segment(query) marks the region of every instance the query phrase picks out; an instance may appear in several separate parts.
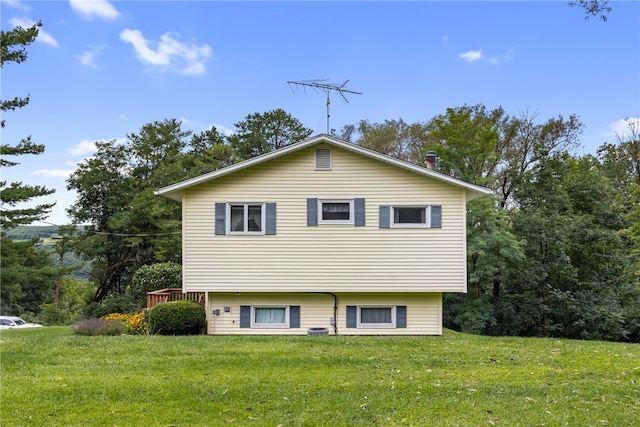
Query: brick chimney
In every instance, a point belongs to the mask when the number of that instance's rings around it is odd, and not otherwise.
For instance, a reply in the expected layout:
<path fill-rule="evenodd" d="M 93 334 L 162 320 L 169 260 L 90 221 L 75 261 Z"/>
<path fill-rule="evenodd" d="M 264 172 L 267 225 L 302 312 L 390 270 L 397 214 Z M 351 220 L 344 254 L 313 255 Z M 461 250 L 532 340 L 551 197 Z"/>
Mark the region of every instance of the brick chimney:
<path fill-rule="evenodd" d="M 430 151 L 427 153 L 426 160 L 426 167 L 429 169 L 435 170 L 436 160 L 436 155 L 435 151 Z"/>

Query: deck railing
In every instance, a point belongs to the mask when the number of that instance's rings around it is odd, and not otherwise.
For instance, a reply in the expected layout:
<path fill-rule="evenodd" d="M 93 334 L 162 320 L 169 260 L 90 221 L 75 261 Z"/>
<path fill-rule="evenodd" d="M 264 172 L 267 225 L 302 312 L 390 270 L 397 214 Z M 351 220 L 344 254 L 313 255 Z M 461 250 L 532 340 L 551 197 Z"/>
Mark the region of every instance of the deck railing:
<path fill-rule="evenodd" d="M 182 300 L 188 300 L 197 302 L 202 305 L 204 305 L 204 292 L 184 292 L 179 288 L 169 288 L 153 291 L 147 293 L 147 308 L 152 308 L 161 303 Z"/>

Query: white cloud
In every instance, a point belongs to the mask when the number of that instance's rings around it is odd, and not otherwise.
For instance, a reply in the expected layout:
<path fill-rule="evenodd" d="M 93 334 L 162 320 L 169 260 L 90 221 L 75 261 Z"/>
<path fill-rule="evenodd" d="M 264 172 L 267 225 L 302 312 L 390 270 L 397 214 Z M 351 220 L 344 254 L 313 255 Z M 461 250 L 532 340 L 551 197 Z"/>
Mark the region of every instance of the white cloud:
<path fill-rule="evenodd" d="M 483 58 L 482 50 L 469 50 L 471 51 L 464 52 L 459 54 L 458 57 L 468 62 L 474 62 Z"/>
<path fill-rule="evenodd" d="M 56 39 L 40 27 L 36 41 L 38 42 L 42 42 L 51 46 L 58 47 L 59 45 Z M 32 20 L 23 18 L 13 18 L 9 21 L 12 26 L 25 28 L 29 28 L 36 24 L 36 22 Z"/>
<path fill-rule="evenodd" d="M 501 55 L 497 56 L 485 56 L 481 49 L 477 50 L 472 50 L 465 52 L 459 54 L 458 57 L 470 63 L 482 60 L 489 63 L 493 65 L 498 65 L 502 63 L 510 60 L 515 54 L 515 50 L 510 48 L 506 52 Z"/>
<path fill-rule="evenodd" d="M 184 44 L 175 39 L 171 33 L 167 33 L 161 36 L 159 42 L 152 43 L 145 39 L 139 30 L 125 29 L 120 33 L 120 39 L 125 42 L 130 43 L 133 47 L 139 60 L 149 65 L 154 66 L 161 70 L 174 70 L 187 75 L 203 74 L 206 71 L 204 62 L 211 56 L 211 48 L 205 44 L 200 46 Z M 155 50 L 149 45 L 153 44 L 157 46 Z"/>
<path fill-rule="evenodd" d="M 2 0 L 3 4 L 8 6 L 22 11 L 27 12 L 31 10 L 30 6 L 17 0 Z"/>
<path fill-rule="evenodd" d="M 625 140 L 632 132 L 640 133 L 640 117 L 629 118 L 621 119 L 615 122 L 611 122 L 609 125 L 609 130 L 601 135 L 608 138 L 615 138 L 616 140 L 620 139 Z"/>
<path fill-rule="evenodd" d="M 213 125 L 219 133 L 225 135 L 225 136 L 229 136 L 233 134 L 234 133 L 233 130 L 229 129 L 222 125 Z"/>
<path fill-rule="evenodd" d="M 81 64 L 86 66 L 92 68 L 98 69 L 99 68 L 95 62 L 95 59 L 100 53 L 103 48 L 101 47 L 93 47 L 89 50 L 83 51 L 82 53 L 75 56 L 80 60 Z"/>
<path fill-rule="evenodd" d="M 32 173 L 35 175 L 40 175 L 44 176 L 48 178 L 65 178 L 65 179 L 69 177 L 71 173 L 73 173 L 74 169 L 39 169 Z"/>
<path fill-rule="evenodd" d="M 87 19 L 92 19 L 95 17 L 103 18 L 109 20 L 117 18 L 120 14 L 108 1 L 104 0 L 68 0 L 72 9 Z"/>
<path fill-rule="evenodd" d="M 83 138 L 78 145 L 72 147 L 67 149 L 69 153 L 75 156 L 79 156 L 88 154 L 92 154 L 96 151 L 96 147 L 95 142 L 90 141 Z"/>
<path fill-rule="evenodd" d="M 95 141 L 91 141 L 83 138 L 77 145 L 67 148 L 68 153 L 73 156 L 82 156 L 81 161 L 75 161 L 69 160 L 65 162 L 69 169 L 47 169 L 45 168 L 37 170 L 32 174 L 39 175 L 49 178 L 67 178 L 77 169 L 78 164 L 92 157 L 96 150 L 96 145 Z M 116 138 L 108 141 L 115 141 L 116 144 L 122 144 L 127 141 L 123 138 Z M 104 142 L 108 140 L 101 140 Z"/>

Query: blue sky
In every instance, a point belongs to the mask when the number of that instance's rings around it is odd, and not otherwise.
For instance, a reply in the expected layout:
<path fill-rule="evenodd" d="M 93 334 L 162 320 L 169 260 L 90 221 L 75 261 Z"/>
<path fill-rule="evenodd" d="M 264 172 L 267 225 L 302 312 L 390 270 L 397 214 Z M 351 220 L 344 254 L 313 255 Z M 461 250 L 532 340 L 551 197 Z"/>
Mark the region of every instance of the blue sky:
<path fill-rule="evenodd" d="M 213 126 L 230 133 L 247 115 L 282 108 L 317 133 L 327 132 L 325 93 L 288 85 L 289 80 L 327 79 L 325 83 L 347 84 L 346 88 L 363 93 L 348 95 L 349 103 L 332 95 L 330 128 L 338 129 L 365 119 L 373 123 L 402 118 L 407 123 L 425 122 L 449 108 L 480 103 L 489 108 L 503 107 L 510 115 L 537 115 L 538 123 L 559 115 L 577 114 L 585 125 L 578 154 L 594 153 L 603 142 L 615 142 L 625 118 L 640 119 L 640 2 L 614 1 L 607 22 L 594 18 L 585 20 L 583 9 L 569 7 L 566 1 L 332 2 L 97 1 L 32 1 L 0 0 L 0 24 L 5 31 L 19 25 L 25 27 L 40 20 L 44 25 L 37 41 L 28 48 L 29 59 L 21 64 L 6 64 L 2 71 L 2 99 L 31 95 L 29 106 L 3 115 L 2 143 L 14 144 L 27 135 L 46 146 L 44 155 L 19 157 L 20 166 L 2 170 L 2 179 L 57 188 L 56 194 L 38 201 L 58 201 L 48 221 L 57 225 L 69 222 L 64 211 L 75 201 L 75 194 L 67 191 L 65 181 L 77 164 L 93 154 L 93 141 L 122 139 L 152 121 L 174 118 L 182 120 L 184 129 L 200 132 Z"/>

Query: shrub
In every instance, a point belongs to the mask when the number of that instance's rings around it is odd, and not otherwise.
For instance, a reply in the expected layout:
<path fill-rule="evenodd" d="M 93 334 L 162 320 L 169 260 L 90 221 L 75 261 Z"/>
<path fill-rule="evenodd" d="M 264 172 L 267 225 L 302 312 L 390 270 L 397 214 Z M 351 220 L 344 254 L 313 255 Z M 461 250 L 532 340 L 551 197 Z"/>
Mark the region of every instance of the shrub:
<path fill-rule="evenodd" d="M 131 285 L 131 291 L 136 300 L 140 303 L 145 303 L 147 292 L 168 288 L 182 288 L 182 269 L 181 265 L 169 262 L 142 266 L 133 274 Z"/>
<path fill-rule="evenodd" d="M 38 321 L 47 325 L 62 325 L 70 323 L 71 315 L 67 309 L 61 308 L 56 307 L 54 303 L 44 303 L 40 305 L 41 311 L 38 316 Z"/>
<path fill-rule="evenodd" d="M 122 334 L 124 329 L 124 323 L 118 320 L 108 320 L 93 318 L 89 319 L 83 320 L 77 322 L 71 326 L 72 331 L 77 334 L 90 336 L 105 335 L 113 336 Z"/>
<path fill-rule="evenodd" d="M 148 320 L 148 332 L 162 335 L 195 335 L 203 333 L 206 328 L 206 315 L 204 307 L 194 301 L 182 300 L 159 304 L 149 311 Z"/>
<path fill-rule="evenodd" d="M 118 321 L 122 323 L 124 327 L 124 332 L 128 334 L 138 334 L 138 335 L 147 333 L 147 324 L 145 310 L 135 314 L 111 313 L 100 318 L 102 320 L 107 320 Z"/>

